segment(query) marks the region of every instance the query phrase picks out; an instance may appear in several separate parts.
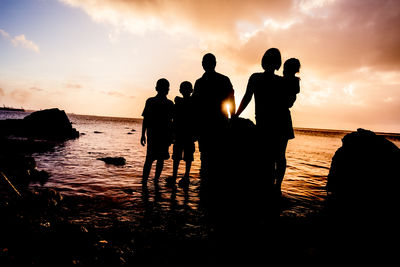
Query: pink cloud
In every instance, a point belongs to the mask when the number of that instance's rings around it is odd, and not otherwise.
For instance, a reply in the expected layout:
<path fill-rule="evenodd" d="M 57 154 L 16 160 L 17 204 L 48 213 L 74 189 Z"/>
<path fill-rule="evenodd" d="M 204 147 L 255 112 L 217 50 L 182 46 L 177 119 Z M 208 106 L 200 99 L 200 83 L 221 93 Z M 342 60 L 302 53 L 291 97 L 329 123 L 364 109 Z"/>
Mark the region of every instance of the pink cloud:
<path fill-rule="evenodd" d="M 83 88 L 83 86 L 79 84 L 73 83 L 68 83 L 64 86 L 66 86 L 66 88 L 73 89 L 79 89 Z"/>

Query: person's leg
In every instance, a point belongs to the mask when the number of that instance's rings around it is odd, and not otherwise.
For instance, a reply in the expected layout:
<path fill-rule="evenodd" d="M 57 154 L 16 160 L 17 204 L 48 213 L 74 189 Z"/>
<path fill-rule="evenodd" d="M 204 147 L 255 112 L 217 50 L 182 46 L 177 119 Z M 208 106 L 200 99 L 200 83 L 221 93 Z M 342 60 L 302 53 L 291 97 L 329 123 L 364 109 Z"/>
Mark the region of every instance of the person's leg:
<path fill-rule="evenodd" d="M 153 161 L 154 160 L 152 160 L 148 157 L 146 157 L 146 158 L 143 169 L 142 183 L 143 185 L 147 185 L 147 181 L 150 173 Z"/>
<path fill-rule="evenodd" d="M 179 165 L 180 161 L 179 159 L 174 159 L 173 162 L 173 175 L 169 177 L 166 178 L 166 184 L 168 187 L 172 187 L 175 186 L 177 176 L 178 172 Z"/>
<path fill-rule="evenodd" d="M 155 174 L 154 181 L 157 182 L 158 182 L 161 175 L 162 169 L 163 171 L 164 160 L 162 159 L 158 159 L 157 161 Z"/>
<path fill-rule="evenodd" d="M 172 176 L 174 180 L 177 178 L 178 171 L 179 167 L 180 160 L 178 159 L 174 159 L 173 164 L 173 176 Z"/>
<path fill-rule="evenodd" d="M 191 165 L 192 161 L 186 161 L 186 168 L 184 176 L 179 182 L 179 186 L 184 188 L 188 186 L 190 182 L 189 174 L 190 174 Z"/>
<path fill-rule="evenodd" d="M 189 178 L 191 167 L 192 161 L 186 161 L 186 166 L 184 178 L 190 179 Z"/>
<path fill-rule="evenodd" d="M 181 160 L 182 156 L 182 151 L 180 143 L 177 141 L 176 141 L 173 147 L 173 153 L 172 157 L 173 161 L 173 173 L 171 177 L 168 177 L 166 178 L 167 186 L 174 186 L 175 184 L 178 173 L 179 168 L 179 164 Z"/>
<path fill-rule="evenodd" d="M 287 163 L 285 155 L 288 141 L 287 139 L 283 139 L 285 140 L 280 140 L 279 144 L 277 148 L 276 167 L 276 171 L 275 175 L 276 181 L 275 186 L 276 190 L 281 191 L 281 185 L 285 174 L 286 168 Z"/>

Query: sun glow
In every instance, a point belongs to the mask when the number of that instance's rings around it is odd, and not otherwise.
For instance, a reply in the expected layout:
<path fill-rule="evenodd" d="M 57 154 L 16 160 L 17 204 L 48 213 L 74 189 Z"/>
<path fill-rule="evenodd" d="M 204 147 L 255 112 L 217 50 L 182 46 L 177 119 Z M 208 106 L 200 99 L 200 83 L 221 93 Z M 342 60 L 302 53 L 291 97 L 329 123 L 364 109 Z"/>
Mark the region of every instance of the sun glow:
<path fill-rule="evenodd" d="M 231 118 L 230 105 L 231 104 L 227 104 L 225 105 L 226 107 L 228 118 Z"/>

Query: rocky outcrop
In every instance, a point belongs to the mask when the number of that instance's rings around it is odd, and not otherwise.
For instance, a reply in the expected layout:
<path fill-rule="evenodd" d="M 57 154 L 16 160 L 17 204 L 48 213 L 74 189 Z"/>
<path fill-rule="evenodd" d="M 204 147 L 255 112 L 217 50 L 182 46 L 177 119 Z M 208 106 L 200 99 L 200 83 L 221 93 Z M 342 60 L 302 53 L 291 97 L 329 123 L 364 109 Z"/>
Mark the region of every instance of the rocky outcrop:
<path fill-rule="evenodd" d="M 21 154 L 10 154 L 4 155 L 0 154 L 0 168 L 1 174 L 0 181 L 1 179 L 0 189 L 4 188 L 6 192 L 10 190 L 6 182 L 4 183 L 3 179 L 9 179 L 13 184 L 19 188 L 22 186 L 25 188 L 29 183 L 34 182 L 38 182 L 43 185 L 48 179 L 50 175 L 45 171 L 41 170 L 40 172 L 36 167 L 36 162 L 34 158 L 30 156 L 26 156 Z M 5 174 L 6 178 L 3 177 Z"/>
<path fill-rule="evenodd" d="M 34 112 L 22 119 L 9 119 L 0 121 L 0 135 L 5 136 L 11 135 L 16 136 L 31 137 L 48 139 L 63 140 L 71 139 L 79 137 L 79 132 L 75 129 L 74 129 L 65 112 L 56 108 L 53 108 Z"/>
<path fill-rule="evenodd" d="M 98 158 L 98 160 L 104 161 L 107 165 L 108 164 L 119 166 L 122 166 L 126 164 L 126 162 L 125 158 L 121 157 L 106 157 L 102 158 Z"/>
<path fill-rule="evenodd" d="M 65 112 L 55 108 L 34 112 L 22 119 L 14 119 L 0 120 L 0 171 L 8 178 L 0 177 L 2 181 L 6 179 L 19 188 L 26 187 L 31 182 L 37 182 L 44 184 L 50 176 L 46 171 L 38 171 L 36 168 L 36 163 L 33 157 L 27 155 L 34 153 L 48 151 L 55 147 L 60 142 L 78 137 L 80 132 L 74 129 Z M 10 189 L 8 185 L 3 183 L 0 189 L 4 188 L 6 193 Z"/>
<path fill-rule="evenodd" d="M 336 152 L 332 160 L 330 171 L 328 177 L 327 189 L 329 194 L 343 206 L 350 206 L 356 202 L 358 209 L 364 207 L 367 209 L 381 209 L 399 201 L 396 196 L 399 189 L 400 181 L 400 171 L 399 167 L 400 159 L 400 149 L 394 144 L 383 137 L 375 134 L 374 132 L 362 129 L 356 131 L 346 135 L 342 140 L 343 145 Z"/>

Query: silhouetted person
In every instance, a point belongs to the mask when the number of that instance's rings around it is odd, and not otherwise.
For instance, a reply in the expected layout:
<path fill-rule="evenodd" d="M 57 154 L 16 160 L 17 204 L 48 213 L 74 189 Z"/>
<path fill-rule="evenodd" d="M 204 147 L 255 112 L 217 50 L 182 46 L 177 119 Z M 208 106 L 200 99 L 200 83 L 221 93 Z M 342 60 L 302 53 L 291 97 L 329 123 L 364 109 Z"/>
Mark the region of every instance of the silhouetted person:
<path fill-rule="evenodd" d="M 293 127 L 291 115 L 289 108 L 291 108 L 296 100 L 296 96 L 300 91 L 300 79 L 294 75 L 300 71 L 300 61 L 295 58 L 291 58 L 286 60 L 284 64 L 283 75 L 283 81 L 282 88 L 283 92 L 286 97 L 287 105 L 286 115 L 287 129 L 286 136 L 288 140 L 295 138 Z M 278 192 L 281 192 L 281 186 L 284 176 L 286 169 L 287 162 L 285 156 L 286 148 L 286 144 L 283 149 L 285 150 L 278 154 L 280 157 L 276 163 L 280 162 L 276 166 L 275 187 Z"/>
<path fill-rule="evenodd" d="M 288 108 L 291 108 L 296 100 L 296 96 L 300 91 L 300 78 L 294 75 L 300 71 L 300 69 L 301 65 L 299 60 L 295 58 L 291 58 L 287 60 L 286 60 L 284 64 L 283 75 L 284 79 L 283 83 L 285 84 L 283 86 L 288 98 Z M 291 117 L 290 120 L 291 122 Z"/>
<path fill-rule="evenodd" d="M 205 172 L 207 172 L 210 164 L 211 157 L 217 157 L 216 153 L 219 149 L 224 138 L 224 132 L 227 127 L 228 119 L 227 103 L 229 106 L 229 113 L 234 114 L 235 108 L 234 91 L 229 78 L 215 71 L 216 63 L 216 59 L 213 54 L 208 53 L 203 56 L 202 65 L 205 72 L 195 83 L 194 90 L 192 98 L 194 103 L 197 121 L 197 130 L 199 145 L 199 149 L 201 153 L 201 176 L 206 176 Z"/>
<path fill-rule="evenodd" d="M 179 182 L 179 186 L 184 187 L 188 186 L 190 181 L 189 176 L 192 162 L 194 159 L 193 155 L 195 150 L 194 126 L 194 111 L 191 96 L 193 90 L 192 83 L 185 81 L 180 84 L 180 92 L 184 98 L 177 96 L 175 100 L 173 123 L 174 138 L 173 153 L 173 176 L 168 178 L 168 185 L 175 185 L 178 172 L 179 164 L 182 159 L 186 162 L 186 167 L 184 176 Z"/>
<path fill-rule="evenodd" d="M 165 159 L 169 159 L 170 155 L 168 150 L 172 140 L 172 128 L 173 102 L 167 98 L 169 90 L 169 81 L 163 78 L 157 81 L 156 87 L 157 95 L 148 99 L 147 99 L 144 110 L 142 114 L 143 118 L 141 143 L 144 147 L 146 144 L 146 133 L 147 135 L 147 152 L 143 170 L 143 181 L 142 179 L 143 186 L 147 186 L 147 181 L 151 170 L 152 164 L 155 160 L 157 161 L 154 179 L 156 187 L 162 171 Z"/>
<path fill-rule="evenodd" d="M 259 164 L 267 177 L 269 185 L 272 187 L 275 180 L 282 180 L 285 170 L 286 165 L 285 152 L 288 140 L 292 136 L 292 132 L 289 130 L 287 113 L 288 109 L 287 98 L 282 86 L 283 82 L 283 78 L 275 74 L 275 70 L 279 70 L 281 63 L 281 55 L 279 50 L 275 48 L 270 48 L 265 53 L 261 62 L 264 72 L 252 74 L 248 82 L 247 89 L 235 116 L 239 116 L 249 103 L 253 95 L 255 99 L 256 126 L 258 134 L 258 139 L 261 158 Z"/>

